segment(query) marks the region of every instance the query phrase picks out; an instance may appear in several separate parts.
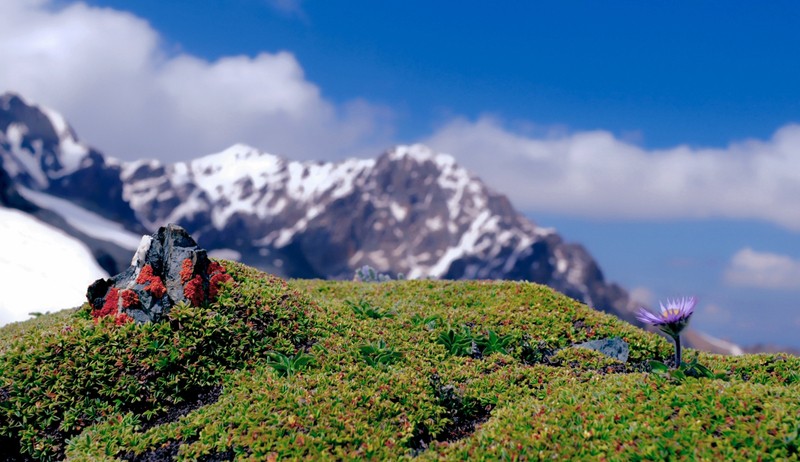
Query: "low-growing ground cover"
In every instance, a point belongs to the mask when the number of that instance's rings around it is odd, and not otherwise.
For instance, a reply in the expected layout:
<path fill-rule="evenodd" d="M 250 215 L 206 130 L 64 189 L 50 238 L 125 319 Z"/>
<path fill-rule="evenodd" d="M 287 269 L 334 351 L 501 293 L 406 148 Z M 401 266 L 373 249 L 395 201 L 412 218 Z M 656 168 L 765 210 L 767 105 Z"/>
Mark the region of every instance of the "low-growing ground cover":
<path fill-rule="evenodd" d="M 72 460 L 379 460 L 405 458 L 459 460 L 537 460 L 542 458 L 612 460 L 730 460 L 734 459 L 797 460 L 800 455 L 800 358 L 771 355 L 725 357 L 685 351 L 684 360 L 696 359 L 724 378 L 673 377 L 648 371 L 648 360 L 669 361 L 674 351 L 669 341 L 588 308 L 545 287 L 530 283 L 475 281 L 408 281 L 378 282 L 282 281 L 237 264 L 224 262 L 235 282 L 224 288 L 215 304 L 200 308 L 180 307 L 163 326 L 96 324 L 81 311 L 63 312 L 0 329 L 0 432 L 6 444 L 21 439 L 23 454 Z M 630 344 L 630 357 L 625 365 L 591 350 L 571 348 L 575 343 L 618 336 Z"/>

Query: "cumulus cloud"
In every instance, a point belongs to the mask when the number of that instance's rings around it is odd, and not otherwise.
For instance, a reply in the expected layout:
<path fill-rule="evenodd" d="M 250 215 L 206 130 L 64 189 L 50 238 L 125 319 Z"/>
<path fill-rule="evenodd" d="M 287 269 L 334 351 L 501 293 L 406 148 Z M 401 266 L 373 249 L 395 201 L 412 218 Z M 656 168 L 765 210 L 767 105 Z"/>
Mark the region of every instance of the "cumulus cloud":
<path fill-rule="evenodd" d="M 427 141 L 433 148 L 455 154 L 461 163 L 476 172 L 496 188 L 508 194 L 516 205 L 524 210 L 554 212 L 589 217 L 618 218 L 733 218 L 766 220 L 800 232 L 800 215 L 797 208 L 797 199 L 800 195 L 800 125 L 789 125 L 779 128 L 769 140 L 750 140 L 734 143 L 722 149 L 705 149 L 682 146 L 660 150 L 647 150 L 602 130 L 573 133 L 560 132 L 536 136 L 508 129 L 495 118 L 484 116 L 476 120 L 456 119 L 441 127 Z"/>
<path fill-rule="evenodd" d="M 750 248 L 744 248 L 733 256 L 724 274 L 725 280 L 729 285 L 770 289 L 800 289 L 800 261 L 784 255 L 756 251 Z"/>
<path fill-rule="evenodd" d="M 83 139 L 112 155 L 123 158 L 158 157 L 167 160 L 185 159 L 216 151 L 238 142 L 244 142 L 275 153 L 297 158 L 341 157 L 383 149 L 391 135 L 391 114 L 387 109 L 357 100 L 338 105 L 326 99 L 316 85 L 306 79 L 301 65 L 290 52 L 262 53 L 256 56 L 229 56 L 210 61 L 188 54 L 171 54 L 164 51 L 171 47 L 147 22 L 129 13 L 77 3 L 58 8 L 53 0 L 3 0 L 0 4 L 0 83 L 0 89 L 19 92 L 33 101 L 55 108 L 65 115 Z M 272 1 L 274 8 L 300 8 L 298 1 Z"/>

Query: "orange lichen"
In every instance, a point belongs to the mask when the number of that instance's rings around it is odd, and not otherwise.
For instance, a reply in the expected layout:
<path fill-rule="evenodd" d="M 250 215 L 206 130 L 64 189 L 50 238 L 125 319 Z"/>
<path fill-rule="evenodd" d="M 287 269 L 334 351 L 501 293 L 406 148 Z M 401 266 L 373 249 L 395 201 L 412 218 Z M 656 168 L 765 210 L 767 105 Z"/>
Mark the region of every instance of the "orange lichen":
<path fill-rule="evenodd" d="M 153 276 L 153 270 L 151 265 L 147 264 L 141 269 L 136 281 L 139 284 L 145 284 L 150 281 Z"/>
<path fill-rule="evenodd" d="M 125 313 L 119 313 L 115 316 L 114 321 L 116 325 L 122 325 L 131 322 L 133 322 L 133 318 L 128 315 Z"/>
<path fill-rule="evenodd" d="M 119 298 L 119 290 L 112 287 L 106 295 L 104 304 L 102 308 L 98 310 L 94 310 L 91 314 L 96 319 L 110 315 L 118 312 Z"/>
<path fill-rule="evenodd" d="M 213 261 L 209 266 L 209 297 L 211 301 L 216 301 L 219 291 L 220 285 L 226 282 L 232 281 L 232 277 L 226 273 L 226 269 L 222 265 L 215 261 Z"/>
<path fill-rule="evenodd" d="M 203 287 L 203 278 L 199 275 L 197 275 L 189 281 L 184 287 L 184 296 L 191 302 L 192 306 L 200 306 L 205 300 L 205 295 Z"/>
<path fill-rule="evenodd" d="M 191 280 L 194 274 L 194 266 L 191 258 L 185 258 L 182 263 L 182 268 L 180 272 L 181 284 L 184 285 L 190 280 Z"/>
<path fill-rule="evenodd" d="M 220 288 L 220 284 L 227 282 L 232 281 L 232 277 L 230 275 L 223 273 L 217 273 L 210 277 L 209 286 L 209 297 L 212 301 L 216 301 Z"/>
<path fill-rule="evenodd" d="M 151 265 L 147 264 L 141 270 L 136 280 L 137 283 L 145 285 L 144 290 L 149 291 L 154 298 L 159 299 L 165 295 L 167 291 L 161 278 L 153 274 L 153 270 Z"/>
<path fill-rule="evenodd" d="M 122 301 L 122 308 L 128 308 L 135 307 L 139 306 L 140 302 L 138 295 L 134 291 L 129 289 L 125 289 L 120 292 L 119 295 Z"/>

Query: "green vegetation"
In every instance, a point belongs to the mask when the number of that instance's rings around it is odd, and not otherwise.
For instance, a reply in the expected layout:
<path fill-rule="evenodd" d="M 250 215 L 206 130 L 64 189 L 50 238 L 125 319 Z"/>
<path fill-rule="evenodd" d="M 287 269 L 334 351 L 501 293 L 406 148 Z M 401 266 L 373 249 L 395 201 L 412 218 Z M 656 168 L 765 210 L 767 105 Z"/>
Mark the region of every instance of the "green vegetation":
<path fill-rule="evenodd" d="M 379 460 L 405 458 L 459 460 L 569 459 L 644 460 L 798 460 L 800 456 L 800 358 L 777 355 L 720 356 L 688 351 L 689 365 L 679 372 L 652 370 L 650 361 L 666 362 L 673 354 L 671 342 L 584 306 L 537 284 L 510 282 L 393 281 L 377 283 L 281 280 L 235 263 L 224 262 L 235 282 L 225 285 L 216 303 L 198 308 L 180 305 L 170 315 L 169 322 L 153 325 L 94 323 L 85 308 L 47 315 L 0 329 L 0 448 L 14 448 L 19 440 L 21 452 L 46 460 L 133 460 L 138 456 L 174 448 L 177 460 L 218 459 L 255 460 L 313 459 Z M 583 341 L 619 336 L 630 344 L 629 360 L 624 364 L 591 350 L 570 347 Z"/>

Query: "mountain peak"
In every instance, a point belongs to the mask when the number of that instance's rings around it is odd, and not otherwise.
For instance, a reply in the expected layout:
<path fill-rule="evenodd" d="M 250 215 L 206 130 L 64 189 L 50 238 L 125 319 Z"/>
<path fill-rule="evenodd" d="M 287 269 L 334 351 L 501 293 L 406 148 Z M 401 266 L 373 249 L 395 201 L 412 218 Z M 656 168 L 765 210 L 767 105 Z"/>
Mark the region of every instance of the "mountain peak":
<path fill-rule="evenodd" d="M 437 152 L 425 145 L 421 144 L 415 144 L 411 145 L 400 145 L 396 146 L 388 152 L 388 156 L 392 160 L 412 159 L 419 163 L 432 162 L 436 164 L 440 167 L 453 166 L 457 163 L 455 159 L 452 155 Z"/>
<path fill-rule="evenodd" d="M 225 171 L 231 173 L 236 173 L 240 175 L 245 173 L 263 170 L 272 170 L 285 162 L 281 157 L 267 153 L 249 145 L 241 143 L 237 143 L 219 152 L 207 155 L 188 162 L 196 172 L 205 172 L 207 173 Z"/>
<path fill-rule="evenodd" d="M 0 109 L 9 110 L 12 104 L 22 104 L 26 106 L 33 106 L 23 96 L 17 93 L 10 91 L 6 91 L 0 95 Z"/>
<path fill-rule="evenodd" d="M 16 93 L 7 92 L 0 96 L 0 133 L 9 143 L 11 150 L 16 152 L 16 166 L 11 167 L 13 159 L 9 158 L 7 164 L 17 172 L 29 175 L 31 181 L 40 187 L 47 187 L 50 181 L 72 173 L 78 170 L 89 152 L 89 148 L 78 141 L 77 135 L 61 114 L 47 107 L 32 103 Z"/>
<path fill-rule="evenodd" d="M 213 156 L 233 157 L 237 160 L 267 155 L 269 154 L 245 143 L 236 143 L 225 149 L 224 150 L 212 155 Z"/>

